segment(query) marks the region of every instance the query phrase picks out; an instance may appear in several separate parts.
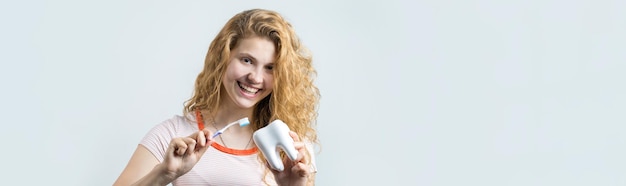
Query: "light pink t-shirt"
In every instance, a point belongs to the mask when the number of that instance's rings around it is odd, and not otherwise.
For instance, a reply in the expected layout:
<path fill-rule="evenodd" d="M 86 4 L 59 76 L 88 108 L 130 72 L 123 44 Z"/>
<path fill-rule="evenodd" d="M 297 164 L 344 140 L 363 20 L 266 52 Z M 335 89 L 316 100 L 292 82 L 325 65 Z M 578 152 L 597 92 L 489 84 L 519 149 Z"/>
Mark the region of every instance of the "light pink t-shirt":
<path fill-rule="evenodd" d="M 187 173 L 172 182 L 173 185 L 266 185 L 263 178 L 266 175 L 265 181 L 271 185 L 276 185 L 272 172 L 266 172 L 266 166 L 261 164 L 258 159 L 258 149 L 255 147 L 251 149 L 240 150 L 227 148 L 217 143 L 212 143 L 212 145 L 205 153 L 196 165 Z M 199 131 L 198 124 L 192 113 L 189 118 L 195 121 L 188 121 L 183 117 L 178 115 L 165 121 L 151 129 L 145 137 L 141 140 L 140 144 L 147 148 L 158 160 L 159 162 L 163 161 L 168 145 L 173 138 L 188 136 L 195 132 Z M 310 153 L 312 162 L 314 167 L 315 160 L 313 153 Z M 307 148 L 312 152 L 310 147 L 307 143 Z"/>

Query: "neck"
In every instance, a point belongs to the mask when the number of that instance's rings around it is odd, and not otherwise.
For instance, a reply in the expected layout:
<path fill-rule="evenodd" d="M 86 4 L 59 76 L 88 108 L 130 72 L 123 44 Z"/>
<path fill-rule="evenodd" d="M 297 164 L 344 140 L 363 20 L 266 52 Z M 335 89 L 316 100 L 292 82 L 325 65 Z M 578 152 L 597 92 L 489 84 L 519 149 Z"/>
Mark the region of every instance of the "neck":
<path fill-rule="evenodd" d="M 208 125 L 215 125 L 219 130 L 229 124 L 246 117 L 250 118 L 252 114 L 253 108 L 243 109 L 231 103 L 231 104 L 226 103 L 222 103 L 215 111 L 211 113 L 202 110 L 202 114 L 204 117 L 205 123 Z M 228 130 L 237 130 L 241 127 L 232 127 Z M 248 128 L 247 126 L 243 128 Z"/>
<path fill-rule="evenodd" d="M 236 121 L 246 117 L 250 117 L 252 113 L 251 109 L 248 110 L 234 109 L 225 108 L 221 107 L 220 109 L 216 110 L 216 112 L 210 117 L 213 117 L 216 126 L 220 127 L 220 128 L 225 126 L 228 124 Z"/>

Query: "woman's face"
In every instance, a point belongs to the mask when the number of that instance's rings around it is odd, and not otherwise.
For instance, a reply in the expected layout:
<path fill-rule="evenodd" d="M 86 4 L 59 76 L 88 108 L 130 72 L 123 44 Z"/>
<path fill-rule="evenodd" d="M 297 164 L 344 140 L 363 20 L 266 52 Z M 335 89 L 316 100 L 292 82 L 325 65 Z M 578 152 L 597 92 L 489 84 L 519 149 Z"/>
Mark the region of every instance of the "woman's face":
<path fill-rule="evenodd" d="M 241 39 L 235 48 L 231 52 L 229 63 L 223 78 L 223 86 L 228 96 L 235 106 L 242 108 L 251 108 L 258 102 L 270 94 L 273 88 L 273 68 L 275 59 L 275 47 L 273 42 L 267 38 L 254 36 Z"/>

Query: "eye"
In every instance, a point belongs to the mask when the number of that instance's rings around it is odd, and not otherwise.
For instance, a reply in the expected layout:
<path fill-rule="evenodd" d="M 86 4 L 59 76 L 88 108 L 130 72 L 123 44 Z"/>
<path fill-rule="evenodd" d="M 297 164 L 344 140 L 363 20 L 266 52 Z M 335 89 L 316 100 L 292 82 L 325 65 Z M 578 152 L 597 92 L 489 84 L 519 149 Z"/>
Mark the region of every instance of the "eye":
<path fill-rule="evenodd" d="M 249 58 L 242 58 L 242 60 L 244 63 L 251 64 L 252 62 L 253 61 Z"/>
<path fill-rule="evenodd" d="M 269 65 L 265 67 L 267 70 L 273 70 L 274 66 L 273 65 Z"/>

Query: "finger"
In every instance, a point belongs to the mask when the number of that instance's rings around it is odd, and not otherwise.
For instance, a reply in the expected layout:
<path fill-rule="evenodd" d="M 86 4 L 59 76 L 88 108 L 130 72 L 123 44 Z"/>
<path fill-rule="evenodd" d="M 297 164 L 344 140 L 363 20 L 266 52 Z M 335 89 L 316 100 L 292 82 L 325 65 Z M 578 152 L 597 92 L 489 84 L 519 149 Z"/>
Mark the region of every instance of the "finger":
<path fill-rule="evenodd" d="M 295 148 L 298 152 L 298 154 L 294 162 L 299 162 L 308 163 L 307 158 L 308 153 L 304 143 L 302 142 L 294 142 L 294 146 Z"/>
<path fill-rule="evenodd" d="M 204 147 L 206 144 L 206 138 L 204 132 L 205 131 L 199 131 L 196 135 L 196 142 L 201 146 L 199 147 Z"/>
<path fill-rule="evenodd" d="M 197 147 L 197 153 L 198 157 L 202 157 L 202 156 L 210 146 L 210 142 L 208 143 L 207 144 L 207 145 L 199 147 L 198 149 Z"/>
<path fill-rule="evenodd" d="M 202 138 L 202 141 L 206 144 L 197 149 L 198 154 L 196 154 L 200 157 L 203 155 L 213 142 L 212 138 L 211 140 L 212 133 L 210 130 L 206 129 L 205 129 L 201 131 L 202 135 L 202 137 L 199 136 L 199 138 Z"/>
<path fill-rule="evenodd" d="M 298 134 L 293 131 L 290 131 L 289 134 L 293 139 L 294 141 L 294 146 L 297 151 L 298 151 L 298 155 L 294 161 L 295 162 L 306 162 L 304 153 L 305 155 L 306 149 L 304 143 L 302 143 Z"/>
<path fill-rule="evenodd" d="M 293 139 L 295 142 L 299 142 L 300 140 L 300 136 L 299 138 L 298 134 L 293 131 L 290 131 L 289 134 Z"/>
<path fill-rule="evenodd" d="M 186 152 L 185 150 L 184 153 L 186 155 L 192 154 L 194 152 L 196 144 L 196 141 L 192 138 L 187 137 L 182 139 L 187 146 Z"/>
<path fill-rule="evenodd" d="M 294 148 L 297 150 L 305 149 L 306 151 L 305 144 L 302 142 L 294 142 Z"/>
<path fill-rule="evenodd" d="M 213 134 L 209 129 L 204 129 L 203 131 L 206 143 L 210 145 L 210 143 L 209 142 L 213 140 L 211 138 Z"/>
<path fill-rule="evenodd" d="M 305 177 L 309 175 L 311 173 L 309 172 L 310 168 L 309 165 L 303 163 L 299 163 L 295 165 L 294 165 L 291 170 L 292 172 L 301 177 Z"/>
<path fill-rule="evenodd" d="M 170 143 L 167 148 L 166 152 L 166 156 L 168 156 L 176 154 L 177 149 L 176 145 L 174 141 L 176 139 L 172 139 L 170 142 Z"/>
<path fill-rule="evenodd" d="M 173 152 L 174 155 L 181 156 L 183 155 L 187 148 L 187 144 L 181 139 L 183 138 L 176 138 L 171 141 L 170 146 L 172 148 Z"/>

